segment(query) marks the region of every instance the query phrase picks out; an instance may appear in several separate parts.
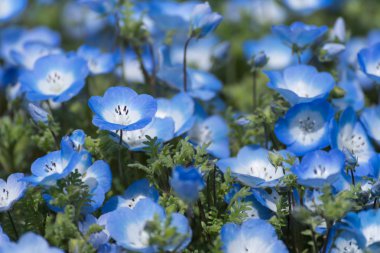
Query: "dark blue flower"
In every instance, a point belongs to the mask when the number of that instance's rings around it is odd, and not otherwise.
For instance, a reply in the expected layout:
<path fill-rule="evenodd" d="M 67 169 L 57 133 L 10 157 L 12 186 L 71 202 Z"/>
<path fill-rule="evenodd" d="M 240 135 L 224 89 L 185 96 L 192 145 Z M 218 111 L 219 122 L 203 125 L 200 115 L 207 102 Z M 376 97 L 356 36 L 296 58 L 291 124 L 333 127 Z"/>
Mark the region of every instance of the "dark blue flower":
<path fill-rule="evenodd" d="M 176 195 L 186 202 L 191 203 L 195 202 L 199 196 L 199 192 L 204 188 L 205 184 L 203 178 L 198 169 L 192 167 L 186 168 L 182 166 L 176 166 L 172 172 L 172 176 L 170 180 L 170 184 L 174 191 Z"/>

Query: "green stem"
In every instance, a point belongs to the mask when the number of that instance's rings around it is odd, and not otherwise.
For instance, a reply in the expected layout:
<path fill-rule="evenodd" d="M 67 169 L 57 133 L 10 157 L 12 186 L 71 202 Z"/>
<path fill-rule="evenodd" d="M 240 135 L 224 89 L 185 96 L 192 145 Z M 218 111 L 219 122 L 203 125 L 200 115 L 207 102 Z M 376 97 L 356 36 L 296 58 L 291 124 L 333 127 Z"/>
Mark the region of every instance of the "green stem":
<path fill-rule="evenodd" d="M 255 111 L 257 108 L 257 72 L 255 69 L 252 74 L 253 80 L 253 110 Z"/>
<path fill-rule="evenodd" d="M 7 211 L 8 216 L 14 231 L 16 238 L 17 240 L 19 237 L 19 235 L 14 222 L 10 211 Z"/>
<path fill-rule="evenodd" d="M 118 164 L 119 174 L 121 178 L 121 181 L 124 182 L 124 178 L 122 166 L 122 146 L 123 134 L 123 130 L 120 130 L 119 146 L 118 155 Z"/>

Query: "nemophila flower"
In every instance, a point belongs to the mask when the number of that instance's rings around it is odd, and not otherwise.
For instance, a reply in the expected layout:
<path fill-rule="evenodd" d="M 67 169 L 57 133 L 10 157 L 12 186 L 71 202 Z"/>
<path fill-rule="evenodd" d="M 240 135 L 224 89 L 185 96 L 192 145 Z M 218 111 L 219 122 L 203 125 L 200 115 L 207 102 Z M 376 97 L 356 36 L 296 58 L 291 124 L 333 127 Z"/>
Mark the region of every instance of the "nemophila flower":
<path fill-rule="evenodd" d="M 30 232 L 27 233 L 21 236 L 17 243 L 12 242 L 0 245 L 0 252 L 3 253 L 11 252 L 18 253 L 32 252 L 47 253 L 64 253 L 64 251 L 60 249 L 54 247 L 50 247 L 48 243 L 44 238 L 39 235 Z"/>
<path fill-rule="evenodd" d="M 350 229 L 344 224 L 340 223 L 336 223 L 330 230 L 329 236 L 328 236 L 327 240 L 326 252 L 336 253 L 347 252 L 358 253 L 365 252 L 365 241 L 362 235 L 356 231 Z"/>
<path fill-rule="evenodd" d="M 318 150 L 307 153 L 302 159 L 301 163 L 293 168 L 293 172 L 297 177 L 299 184 L 306 186 L 313 187 L 321 187 L 326 184 L 330 184 L 334 183 L 344 172 L 345 164 L 345 155 L 340 151 L 336 149 L 327 152 L 322 150 Z"/>
<path fill-rule="evenodd" d="M 301 156 L 309 152 L 317 149 L 321 149 L 328 146 L 330 142 L 329 137 L 329 126 L 334 116 L 334 111 L 332 107 L 328 102 L 321 100 L 317 100 L 306 103 L 298 104 L 289 109 L 283 118 L 281 118 L 276 122 L 274 131 L 277 137 L 282 143 L 286 145 L 288 150 L 292 152 L 297 156 Z"/>
<path fill-rule="evenodd" d="M 255 252 L 270 253 L 283 253 L 288 252 L 287 248 L 283 242 L 279 240 L 275 230 L 269 223 L 263 220 L 259 219 L 250 219 L 239 225 L 232 223 L 228 223 L 224 225 L 221 230 L 221 234 L 222 248 L 223 252 L 228 253 L 243 253 L 247 252 L 251 253 Z"/>
<path fill-rule="evenodd" d="M 330 36 L 333 41 L 335 41 L 334 40 L 342 43 L 346 41 L 346 25 L 344 19 L 341 17 L 339 17 L 334 24 L 334 26 Z"/>
<path fill-rule="evenodd" d="M 64 138 L 61 142 L 61 150 L 51 152 L 44 156 L 36 160 L 32 163 L 31 168 L 32 175 L 22 179 L 33 184 L 38 185 L 49 185 L 54 184 L 57 180 L 65 177 L 74 170 L 81 161 L 83 153 L 75 152 L 71 145 Z"/>
<path fill-rule="evenodd" d="M 49 113 L 45 111 L 45 110 L 38 106 L 32 103 L 29 103 L 27 108 L 30 115 L 35 123 L 39 123 L 40 122 L 44 124 L 47 124 L 48 122 L 48 117 Z"/>
<path fill-rule="evenodd" d="M 21 198 L 22 198 L 27 188 L 27 183 L 19 180 L 24 179 L 24 174 L 22 173 L 15 173 L 8 176 L 7 181 L 0 179 L 0 212 L 4 212 L 10 210 L 15 203 Z"/>
<path fill-rule="evenodd" d="M 21 14 L 27 6 L 28 0 L 2 0 L 0 3 L 0 23 L 4 23 Z"/>
<path fill-rule="evenodd" d="M 309 15 L 316 11 L 326 8 L 332 5 L 335 2 L 332 0 L 284 0 L 285 5 L 293 11 L 302 15 Z"/>
<path fill-rule="evenodd" d="M 177 166 L 173 168 L 172 175 L 170 179 L 170 184 L 176 195 L 186 202 L 191 203 L 195 202 L 199 196 L 199 192 L 205 187 L 205 183 L 201 174 L 197 168 L 189 167 Z"/>
<path fill-rule="evenodd" d="M 121 208 L 127 207 L 133 209 L 139 201 L 143 199 L 148 198 L 157 203 L 159 197 L 159 193 L 154 187 L 150 185 L 149 181 L 146 179 L 140 179 L 131 184 L 125 191 L 123 195 L 119 196 L 114 196 L 109 199 L 104 205 L 102 209 L 102 213 L 107 213 L 115 210 Z"/>
<path fill-rule="evenodd" d="M 335 107 L 342 111 L 349 107 L 351 107 L 356 111 L 363 109 L 365 103 L 364 102 L 364 94 L 362 89 L 360 86 L 359 82 L 356 80 L 349 80 L 345 81 L 342 81 L 337 84 L 337 86 L 343 89 L 345 93 L 344 97 L 332 99 L 332 102 Z"/>
<path fill-rule="evenodd" d="M 362 49 L 358 54 L 358 61 L 360 68 L 369 78 L 378 83 L 380 83 L 380 43 L 378 43 L 370 47 Z"/>
<path fill-rule="evenodd" d="M 60 36 L 57 32 L 51 30 L 45 27 L 38 27 L 28 30 L 23 28 L 17 27 L 11 27 L 3 30 L 0 34 L 0 56 L 8 63 L 13 65 L 18 64 L 13 57 L 18 53 L 22 53 L 25 49 L 25 45 L 28 43 L 43 43 L 46 45 L 54 47 L 58 47 L 61 41 Z"/>
<path fill-rule="evenodd" d="M 328 26 L 323 26 L 319 27 L 314 25 L 308 25 L 301 22 L 294 22 L 291 26 L 281 25 L 276 25 L 272 27 L 272 33 L 277 36 L 287 45 L 292 48 L 303 49 L 313 44 L 323 36 L 328 30 Z"/>
<path fill-rule="evenodd" d="M 157 99 L 157 112 L 155 117 L 160 118 L 165 118 L 169 117 L 173 119 L 175 128 L 174 130 L 175 136 L 179 136 L 185 133 L 190 130 L 193 125 L 195 121 L 194 113 L 195 105 L 193 99 L 185 93 L 180 93 L 169 99 L 161 98 Z"/>
<path fill-rule="evenodd" d="M 0 225 L 0 245 L 5 245 L 5 244 L 10 242 L 8 235 L 4 233 L 2 228 Z"/>
<path fill-rule="evenodd" d="M 207 145 L 207 152 L 214 156 L 218 158 L 225 158 L 230 155 L 229 144 L 229 139 L 228 134 L 229 130 L 227 124 L 223 118 L 217 115 L 216 115 L 203 119 L 199 119 L 188 133 L 189 139 L 190 142 L 198 146 Z"/>
<path fill-rule="evenodd" d="M 340 54 L 345 50 L 346 46 L 342 44 L 338 43 L 334 43 L 330 42 L 323 45 L 320 51 L 319 59 L 322 61 L 331 61 L 339 57 Z"/>
<path fill-rule="evenodd" d="M 22 88 L 26 93 L 27 98 L 32 101 L 38 101 L 51 99 L 55 102 L 64 102 L 70 99 L 74 96 L 78 94 L 85 84 L 85 80 L 88 74 L 88 70 L 86 62 L 82 59 L 74 56 L 70 57 L 63 55 L 48 55 L 37 60 L 32 70 L 23 72 L 20 77 L 20 81 Z"/>
<path fill-rule="evenodd" d="M 69 137 L 69 141 L 70 140 L 75 150 L 80 151 L 83 146 L 85 142 L 86 135 L 84 131 L 80 129 L 77 129 L 76 131 L 75 129 Z"/>
<path fill-rule="evenodd" d="M 228 158 L 222 159 L 217 162 L 217 165 L 225 174 L 229 168 L 233 176 L 235 176 L 238 180 L 251 187 L 263 187 L 274 186 L 278 183 L 279 179 L 284 176 L 284 170 L 275 168 L 271 163 L 269 159 L 269 155 L 267 150 L 256 145 L 246 146 L 241 149 L 240 150 L 236 158 Z"/>
<path fill-rule="evenodd" d="M 276 188 L 264 188 L 266 189 L 258 188 L 252 188 L 252 193 L 253 195 L 260 204 L 274 212 L 277 212 L 277 207 L 280 202 L 281 198 L 280 194 L 277 192 Z"/>
<path fill-rule="evenodd" d="M 143 150 L 147 145 L 143 142 L 147 142 L 148 140 L 147 136 L 153 138 L 157 137 L 157 141 L 161 143 L 171 140 L 174 136 L 174 121 L 170 118 L 158 118 L 154 117 L 150 123 L 146 126 L 142 128 L 137 130 L 127 131 L 121 130 L 117 130 L 111 133 L 111 137 L 117 142 L 120 142 L 120 135 L 122 131 L 122 144 L 130 150 L 135 151 L 139 151 Z"/>
<path fill-rule="evenodd" d="M 296 65 L 285 68 L 283 71 L 267 71 L 265 72 L 269 79 L 268 87 L 278 92 L 292 105 L 300 103 L 309 102 L 319 99 L 323 99 L 327 97 L 329 93 L 333 88 L 335 83 L 334 79 L 328 72 L 318 72 L 315 67 L 306 65 Z"/>
<path fill-rule="evenodd" d="M 196 5 L 192 13 L 190 23 L 190 33 L 192 37 L 201 38 L 206 36 L 214 31 L 218 26 L 222 20 L 224 18 L 219 14 L 217 13 L 212 11 L 210 6 L 208 2 L 207 2 L 200 4 Z"/>
<path fill-rule="evenodd" d="M 134 209 L 126 208 L 120 208 L 113 212 L 109 213 L 106 224 L 106 228 L 109 232 L 111 237 L 115 240 L 117 244 L 130 251 L 143 252 L 157 252 L 157 246 L 151 244 L 149 240 L 150 236 L 146 228 L 147 223 L 152 221 L 158 218 L 163 223 L 165 222 L 166 216 L 163 208 L 158 204 L 147 198 L 138 202 Z M 183 249 L 190 242 L 191 236 L 191 230 L 187 220 L 183 215 L 176 213 L 172 213 L 170 227 L 175 228 L 177 232 L 185 238 L 183 241 L 177 242 L 168 242 L 166 249 L 170 251 L 176 248 Z"/>
<path fill-rule="evenodd" d="M 356 175 L 371 176 L 369 175 L 376 176 L 378 169 L 373 167 L 371 158 L 376 154 L 372 145 L 362 124 L 358 121 L 354 110 L 349 107 L 341 114 L 340 118 L 338 123 L 332 124 L 331 129 L 331 147 L 339 149 L 346 154 L 346 160 L 354 160 L 357 162 L 359 167 L 355 171 Z"/>
<path fill-rule="evenodd" d="M 106 0 L 108 1 L 100 0 L 77 0 L 78 3 L 87 6 L 93 10 L 97 12 L 102 14 L 106 14 L 112 12 L 115 8 L 118 0 Z"/>
<path fill-rule="evenodd" d="M 79 48 L 77 52 L 78 56 L 82 57 L 83 58 L 87 61 L 88 67 L 92 75 L 104 74 L 109 73 L 114 70 L 118 62 L 118 55 L 115 53 L 103 53 L 99 48 L 93 47 L 86 45 L 84 45 Z"/>
<path fill-rule="evenodd" d="M 95 114 L 93 118 L 93 124 L 103 130 L 120 130 L 129 131 L 141 129 L 149 124 L 152 120 L 157 110 L 157 103 L 154 98 L 145 94 L 139 95 L 130 88 L 118 86 L 120 87 L 110 87 L 105 93 L 103 97 L 95 96 L 91 97 L 88 103 L 90 108 Z"/>
<path fill-rule="evenodd" d="M 85 235 L 88 233 L 91 226 L 92 225 L 96 224 L 100 226 L 105 226 L 106 224 L 107 219 L 107 215 L 103 215 L 98 218 L 97 218 L 90 214 L 87 214 L 84 219 L 83 221 L 78 223 L 78 228 L 83 235 Z M 96 249 L 100 248 L 100 247 L 108 242 L 110 238 L 109 234 L 107 230 L 103 229 L 102 231 L 95 233 L 91 234 L 89 237 L 88 242 Z"/>
<path fill-rule="evenodd" d="M 368 135 L 379 144 L 380 144 L 380 135 L 379 131 L 380 123 L 380 106 L 375 106 L 373 107 L 369 107 L 365 108 L 361 114 L 360 119 L 364 126 Z"/>

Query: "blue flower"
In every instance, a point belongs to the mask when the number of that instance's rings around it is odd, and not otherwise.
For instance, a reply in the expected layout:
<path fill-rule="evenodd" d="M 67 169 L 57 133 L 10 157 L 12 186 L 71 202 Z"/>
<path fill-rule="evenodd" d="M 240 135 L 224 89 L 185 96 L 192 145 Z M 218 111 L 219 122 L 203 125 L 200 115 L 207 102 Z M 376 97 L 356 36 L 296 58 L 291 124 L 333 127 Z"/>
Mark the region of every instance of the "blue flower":
<path fill-rule="evenodd" d="M 212 11 L 208 2 L 207 2 L 200 4 L 196 5 L 192 13 L 190 23 L 190 33 L 192 37 L 201 38 L 207 36 L 208 34 L 213 32 L 218 26 L 222 20 L 223 18 L 220 14 L 213 12 Z"/>
<path fill-rule="evenodd" d="M 270 187 L 275 186 L 278 182 L 284 175 L 284 171 L 281 169 L 275 168 L 271 163 L 268 156 L 269 155 L 267 150 L 256 145 L 246 146 L 241 149 L 240 150 L 236 158 L 230 158 L 222 159 L 217 162 L 217 166 L 226 174 L 228 168 L 230 169 L 233 176 L 237 177 L 238 180 L 251 187 Z"/>
<path fill-rule="evenodd" d="M 0 24 L 6 22 L 19 15 L 23 12 L 27 5 L 28 1 L 29 0 L 2 0 L 0 7 L 1 10 L 0 15 Z"/>
<path fill-rule="evenodd" d="M 2 228 L 0 225 L 0 251 L 1 249 L 1 245 L 5 245 L 5 244 L 10 242 L 8 235 L 4 233 Z"/>
<path fill-rule="evenodd" d="M 345 45 L 338 43 L 334 43 L 330 42 L 325 44 L 324 44 L 320 52 L 320 60 L 323 61 L 331 61 L 338 58 L 346 48 Z"/>
<path fill-rule="evenodd" d="M 297 177 L 299 184 L 306 186 L 313 187 L 321 187 L 326 184 L 330 185 L 336 181 L 344 172 L 345 164 L 345 155 L 339 150 L 334 149 L 328 152 L 321 150 L 317 150 L 306 154 L 303 158 L 300 164 L 292 169 L 293 172 Z"/>
<path fill-rule="evenodd" d="M 1 244 L 0 247 L 0 253 L 5 253 L 9 252 L 18 253 L 32 252 L 45 253 L 64 253 L 64 251 L 60 249 L 54 247 L 50 247 L 48 243 L 44 238 L 39 235 L 30 232 L 27 233 L 21 236 L 17 243 L 9 242 L 11 243 Z"/>
<path fill-rule="evenodd" d="M 229 139 L 228 135 L 229 131 L 227 124 L 223 118 L 217 115 L 216 115 L 197 121 L 193 127 L 188 133 L 190 142 L 196 145 L 202 146 L 203 145 L 207 145 L 207 151 L 212 155 L 218 158 L 224 158 L 230 156 L 229 143 Z"/>
<path fill-rule="evenodd" d="M 193 125 L 195 121 L 194 113 L 195 105 L 193 99 L 185 93 L 179 93 L 170 99 L 161 98 L 157 99 L 157 103 L 158 107 L 157 112 L 155 116 L 159 118 L 165 118 L 169 117 L 173 119 L 175 127 L 174 132 L 176 137 L 181 135 L 185 133 L 190 130 Z"/>
<path fill-rule="evenodd" d="M 115 9 L 117 2 L 117 0 L 106 0 L 108 1 L 100 0 L 77 0 L 78 3 L 87 6 L 93 10 L 101 14 L 106 14 L 110 13 Z"/>
<path fill-rule="evenodd" d="M 362 89 L 360 86 L 359 82 L 355 80 L 346 80 L 348 81 L 343 81 L 338 83 L 337 86 L 341 88 L 345 91 L 345 94 L 343 98 L 337 98 L 332 100 L 333 105 L 339 109 L 340 110 L 344 110 L 348 107 L 351 107 L 356 111 L 363 109 L 365 103 L 364 102 L 364 94 Z"/>
<path fill-rule="evenodd" d="M 50 55 L 41 58 L 36 62 L 32 71 L 25 71 L 20 77 L 20 82 L 23 89 L 26 93 L 27 98 L 32 101 L 38 101 L 51 99 L 55 102 L 64 102 L 70 99 L 74 96 L 78 94 L 85 84 L 85 80 L 88 74 L 88 70 L 86 62 L 82 59 L 74 56 L 72 57 L 68 57 L 64 55 Z"/>
<path fill-rule="evenodd" d="M 139 201 L 143 199 L 148 198 L 155 202 L 158 202 L 159 194 L 157 190 L 151 185 L 147 179 L 141 179 L 133 183 L 127 188 L 122 196 L 115 196 L 110 198 L 104 205 L 102 209 L 102 213 L 107 213 L 113 211 L 117 209 L 126 207 L 133 209 Z"/>
<path fill-rule="evenodd" d="M 361 252 L 365 252 L 365 240 L 362 234 L 354 230 L 349 228 L 347 225 L 340 222 L 335 224 L 331 229 L 327 240 L 326 252 L 338 253 L 341 252 L 355 252 L 359 253 Z"/>
<path fill-rule="evenodd" d="M 358 167 L 355 171 L 356 175 L 369 176 L 376 176 L 379 170 L 372 165 L 373 160 L 372 159 L 376 154 L 372 145 L 362 124 L 358 121 L 354 110 L 349 106 L 341 115 L 338 123 L 332 124 L 331 129 L 331 147 L 340 150 L 345 153 L 347 160 L 356 160 Z"/>
<path fill-rule="evenodd" d="M 346 25 L 344 19 L 341 17 L 339 17 L 336 21 L 334 25 L 332 33 L 331 38 L 333 41 L 337 41 L 343 43 L 346 41 Z"/>
<path fill-rule="evenodd" d="M 279 205 L 281 198 L 280 194 L 277 191 L 275 187 L 271 188 L 264 188 L 266 189 L 258 188 L 254 188 L 252 189 L 252 193 L 253 195 L 260 204 L 267 208 L 276 213 L 277 211 L 277 206 Z"/>
<path fill-rule="evenodd" d="M 309 15 L 315 12 L 316 11 L 326 8 L 332 5 L 335 2 L 332 0 L 318 0 L 314 1 L 302 0 L 284 0 L 285 5 L 293 11 L 302 15 Z"/>
<path fill-rule="evenodd" d="M 4 212 L 10 210 L 15 203 L 21 198 L 22 198 L 27 188 L 27 183 L 22 181 L 19 181 L 24 178 L 24 174 L 22 173 L 16 173 L 9 175 L 9 176 L 6 182 L 4 180 L 0 179 L 0 212 Z"/>
<path fill-rule="evenodd" d="M 282 71 L 265 71 L 266 74 L 270 80 L 268 87 L 278 92 L 292 105 L 300 103 L 309 102 L 319 99 L 325 99 L 333 88 L 335 83 L 334 79 L 328 72 L 318 72 L 317 69 L 312 66 L 304 65 L 297 65 L 288 67 Z"/>
<path fill-rule="evenodd" d="M 93 124 L 103 130 L 120 130 L 129 131 L 141 129 L 149 124 L 152 120 L 157 110 L 157 103 L 154 98 L 145 94 L 139 95 L 130 88 L 118 86 L 120 87 L 110 87 L 105 93 L 103 97 L 95 96 L 90 98 L 88 103 L 91 109 L 95 114 L 93 118 Z"/>
<path fill-rule="evenodd" d="M 291 26 L 280 25 L 276 25 L 272 27 L 272 33 L 279 37 L 285 44 L 292 48 L 296 47 L 298 49 L 303 49 L 315 43 L 319 39 L 327 32 L 328 28 L 327 26 L 323 26 L 319 27 L 314 25 L 308 25 L 301 22 L 294 22 Z"/>
<path fill-rule="evenodd" d="M 30 115 L 35 123 L 41 122 L 46 125 L 48 122 L 48 117 L 49 113 L 45 111 L 45 110 L 38 106 L 32 103 L 29 103 L 28 106 L 28 111 Z"/>
<path fill-rule="evenodd" d="M 92 75 L 104 74 L 109 73 L 114 70 L 118 62 L 118 55 L 115 53 L 102 53 L 99 48 L 93 47 L 86 45 L 84 45 L 79 48 L 77 53 L 78 55 L 86 60 L 90 71 Z"/>
<path fill-rule="evenodd" d="M 165 224 L 165 220 L 170 217 L 166 217 L 164 210 L 161 206 L 149 199 L 143 199 L 137 203 L 134 209 L 126 208 L 120 208 L 108 214 L 106 225 L 106 228 L 117 244 L 128 250 L 133 251 L 150 253 L 151 252 L 157 252 L 157 245 L 151 245 L 149 239 L 150 235 L 146 230 L 146 226 L 149 221 L 153 221 L 155 217 L 162 221 L 162 224 Z M 188 245 L 191 239 L 191 230 L 187 220 L 183 215 L 176 213 L 172 213 L 170 227 L 174 228 L 176 232 L 185 238 L 185 240 L 178 242 L 169 241 L 164 250 L 173 250 L 176 248 L 183 249 Z"/>
<path fill-rule="evenodd" d="M 358 61 L 360 68 L 369 78 L 378 83 L 380 83 L 380 69 L 379 65 L 380 59 L 380 43 L 378 43 L 368 48 L 362 49 L 358 54 Z"/>
<path fill-rule="evenodd" d="M 78 223 L 78 228 L 83 235 L 86 235 L 89 230 L 90 226 L 96 224 L 100 226 L 105 226 L 108 217 L 107 215 L 103 215 L 98 218 L 98 219 L 89 213 L 88 215 L 86 215 L 83 221 Z M 95 233 L 91 234 L 88 240 L 95 249 L 101 248 L 100 247 L 105 244 L 108 243 L 110 236 L 108 231 L 104 229 L 102 231 Z"/>
<path fill-rule="evenodd" d="M 157 142 L 163 143 L 171 140 L 174 136 L 174 123 L 172 118 L 158 118 L 154 117 L 148 125 L 140 129 L 131 131 L 116 130 L 115 132 L 111 132 L 111 138 L 115 140 L 116 142 L 120 143 L 120 135 L 121 131 L 122 131 L 122 144 L 132 151 L 142 151 L 148 145 L 144 143 L 148 141 L 147 135 L 152 138 L 157 138 Z"/>
<path fill-rule="evenodd" d="M 283 118 L 281 118 L 276 122 L 274 131 L 277 137 L 282 143 L 286 145 L 288 150 L 299 156 L 303 155 L 310 151 L 324 148 L 328 146 L 330 142 L 329 137 L 329 126 L 334 116 L 334 111 L 332 107 L 328 102 L 321 100 L 315 100 L 315 101 L 307 103 L 298 104 L 290 108 Z"/>
<path fill-rule="evenodd" d="M 205 184 L 202 176 L 197 168 L 192 167 L 186 168 L 182 166 L 176 166 L 172 172 L 172 176 L 170 180 L 170 184 L 174 191 L 176 195 L 186 202 L 191 203 L 195 202 L 199 196 L 199 192 L 204 188 Z"/>
<path fill-rule="evenodd" d="M 73 145 L 74 149 L 78 151 L 80 151 L 83 146 L 85 142 L 86 135 L 84 131 L 80 129 L 77 129 L 76 131 L 75 129 L 69 137 L 70 140 Z"/>
<path fill-rule="evenodd" d="M 374 140 L 375 140 L 377 144 L 380 144 L 380 135 L 379 131 L 380 123 L 380 106 L 376 106 L 372 107 L 369 107 L 364 109 L 361 115 L 360 120 L 363 124 L 365 128 L 368 135 Z"/>
<path fill-rule="evenodd" d="M 279 240 L 275 230 L 270 224 L 263 220 L 259 219 L 249 219 L 240 226 L 236 224 L 230 223 L 223 225 L 221 232 L 222 248 L 224 253 L 243 253 L 253 249 L 253 252 L 278 253 L 287 253 L 288 251 L 284 243 Z"/>

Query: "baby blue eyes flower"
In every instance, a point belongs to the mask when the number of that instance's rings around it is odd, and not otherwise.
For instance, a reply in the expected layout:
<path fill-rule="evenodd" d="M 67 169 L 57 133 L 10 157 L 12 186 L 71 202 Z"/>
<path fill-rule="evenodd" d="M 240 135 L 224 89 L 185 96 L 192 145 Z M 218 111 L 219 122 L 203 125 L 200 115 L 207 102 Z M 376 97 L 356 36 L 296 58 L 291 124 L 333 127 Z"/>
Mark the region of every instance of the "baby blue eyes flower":
<path fill-rule="evenodd" d="M 152 120 L 157 110 L 157 102 L 153 97 L 144 94 L 139 95 L 131 89 L 126 87 L 110 87 L 105 93 L 103 97 L 95 96 L 90 98 L 88 103 L 90 108 L 95 114 L 93 118 L 93 124 L 103 130 L 108 130 L 112 131 L 119 130 L 129 131 L 141 129 L 149 124 Z"/>
<path fill-rule="evenodd" d="M 300 103 L 309 102 L 319 99 L 323 99 L 327 97 L 329 93 L 333 88 L 335 83 L 334 78 L 329 73 L 323 72 L 318 72 L 317 69 L 312 66 L 304 65 L 297 65 L 286 68 L 282 71 L 267 71 L 266 74 L 270 80 L 268 87 L 278 92 L 292 105 Z"/>
<path fill-rule="evenodd" d="M 230 158 L 222 159 L 217 162 L 217 165 L 225 174 L 229 168 L 233 176 L 246 185 L 253 187 L 271 187 L 276 185 L 280 179 L 284 176 L 284 172 L 282 169 L 276 168 L 272 165 L 269 159 L 269 154 L 267 150 L 258 146 L 255 145 L 251 146 L 246 146 L 241 149 L 238 154 L 236 158 Z"/>
<path fill-rule="evenodd" d="M 280 118 L 275 125 L 275 129 L 274 130 L 277 137 L 282 143 L 286 145 L 288 150 L 292 152 L 297 156 L 301 156 L 311 151 L 324 148 L 328 146 L 330 142 L 329 137 L 329 129 L 330 123 L 333 119 L 334 115 L 334 110 L 328 102 L 319 100 L 315 100 L 315 101 L 307 103 L 298 104 L 290 108 L 283 118 Z"/>
<path fill-rule="evenodd" d="M 327 26 L 323 26 L 319 27 L 314 25 L 308 25 L 301 22 L 294 22 L 291 26 L 280 25 L 276 25 L 272 27 L 272 32 L 277 36 L 287 45 L 292 48 L 300 49 L 304 49 L 307 47 L 312 45 L 326 33 L 328 29 Z"/>
<path fill-rule="evenodd" d="M 223 18 L 220 14 L 213 12 L 212 11 L 208 2 L 207 2 L 195 6 L 194 10 L 193 10 L 190 22 L 190 33 L 192 37 L 201 38 L 207 36 L 208 34 L 213 32 L 218 26 L 222 20 Z"/>
<path fill-rule="evenodd" d="M 334 2 L 333 0 L 311 0 L 313 1 L 307 0 L 284 0 L 285 5 L 293 11 L 302 15 L 309 15 L 321 9 L 331 6 Z"/>
<path fill-rule="evenodd" d="M 22 13 L 26 7 L 28 3 L 28 0 L 2 0 L 0 3 L 0 24 L 8 21 Z"/>
<path fill-rule="evenodd" d="M 0 245 L 0 253 L 8 253 L 6 252 L 19 253 L 34 252 L 43 253 L 64 253 L 64 251 L 60 249 L 54 247 L 50 247 L 48 243 L 44 238 L 39 235 L 30 232 L 27 233 L 21 236 L 17 243 L 12 242 Z"/>
<path fill-rule="evenodd" d="M 361 115 L 360 120 L 363 124 L 368 134 L 372 139 L 376 141 L 377 144 L 380 144 L 380 131 L 379 133 L 380 125 L 380 106 L 376 106 L 374 107 L 369 107 L 364 109 Z"/>
<path fill-rule="evenodd" d="M 4 180 L 0 179 L 0 212 L 4 212 L 10 210 L 15 203 L 21 198 L 22 198 L 27 188 L 27 183 L 22 181 L 21 181 L 24 177 L 24 173 L 16 173 L 9 175 L 9 176 L 6 182 Z"/>
<path fill-rule="evenodd" d="M 69 138 L 73 145 L 74 149 L 79 151 L 84 144 L 85 142 L 86 135 L 83 130 L 79 129 L 73 131 Z"/>
<path fill-rule="evenodd" d="M 361 69 L 369 78 L 378 83 L 380 83 L 380 43 L 378 43 L 368 48 L 362 49 L 358 54 L 358 62 Z"/>
<path fill-rule="evenodd" d="M 64 102 L 70 99 L 81 91 L 85 84 L 85 80 L 88 74 L 88 70 L 86 62 L 81 58 L 74 56 L 70 57 L 63 55 L 50 55 L 41 58 L 36 62 L 32 71 L 25 71 L 20 77 L 22 88 L 26 93 L 27 98 L 32 101 L 39 101 L 51 99 L 55 102 Z"/>
<path fill-rule="evenodd" d="M 45 111 L 45 110 L 38 106 L 32 103 L 29 103 L 28 106 L 28 111 L 32 118 L 35 123 L 42 122 L 43 124 L 47 124 L 48 122 L 48 117 L 49 113 Z"/>
<path fill-rule="evenodd" d="M 164 224 L 166 219 L 168 219 L 162 207 L 156 203 L 149 199 L 143 199 L 137 203 L 134 209 L 126 208 L 120 208 L 108 214 L 106 225 L 106 228 L 109 232 L 111 237 L 115 240 L 117 244 L 128 250 L 138 252 L 157 252 L 157 246 L 150 243 L 150 236 L 146 228 L 147 223 L 154 220 L 155 217 L 159 219 Z M 178 213 L 172 213 L 170 227 L 176 230 L 176 232 L 183 236 L 185 240 L 178 242 L 168 242 L 165 249 L 170 251 L 176 249 L 182 249 L 190 243 L 191 237 L 191 231 L 186 217 Z"/>
<path fill-rule="evenodd" d="M 285 245 L 282 241 L 278 239 L 275 229 L 271 225 L 265 221 L 260 219 L 249 219 L 240 226 L 236 224 L 230 223 L 224 224 L 221 230 L 222 249 L 224 253 L 252 253 L 256 252 L 275 253 L 287 253 L 288 251 Z"/>
<path fill-rule="evenodd" d="M 199 192 L 204 188 L 205 184 L 203 178 L 197 168 L 191 167 L 187 168 L 180 166 L 176 166 L 172 172 L 172 176 L 170 180 L 170 184 L 174 191 L 176 195 L 186 202 L 191 203 L 195 202 L 199 196 Z"/>
<path fill-rule="evenodd" d="M 89 230 L 91 225 L 96 224 L 100 226 L 106 226 L 107 216 L 105 215 L 100 216 L 98 219 L 89 213 L 82 222 L 79 222 L 78 227 L 80 231 L 83 235 L 86 235 Z M 108 242 L 110 237 L 108 231 L 104 229 L 104 230 L 101 231 L 90 235 L 89 240 L 88 238 L 89 243 L 91 243 L 95 249 L 99 249 L 102 245 L 104 245 Z"/>
<path fill-rule="evenodd" d="M 0 225 L 0 245 L 5 245 L 5 244 L 10 242 L 8 235 L 4 233 L 2 228 Z M 0 249 L 1 251 L 1 246 Z"/>
<path fill-rule="evenodd" d="M 313 151 L 306 154 L 299 165 L 294 167 L 292 171 L 297 176 L 298 182 L 302 185 L 312 187 L 321 187 L 325 184 L 331 184 L 335 182 L 344 172 L 345 164 L 345 156 L 340 150 L 334 149 L 328 152 L 321 150 Z"/>
<path fill-rule="evenodd" d="M 96 75 L 109 73 L 114 70 L 114 69 L 118 62 L 118 55 L 115 53 L 103 53 L 97 48 L 86 45 L 82 45 L 78 50 L 77 54 L 81 57 L 87 61 L 88 67 L 91 73 L 91 74 Z"/>

